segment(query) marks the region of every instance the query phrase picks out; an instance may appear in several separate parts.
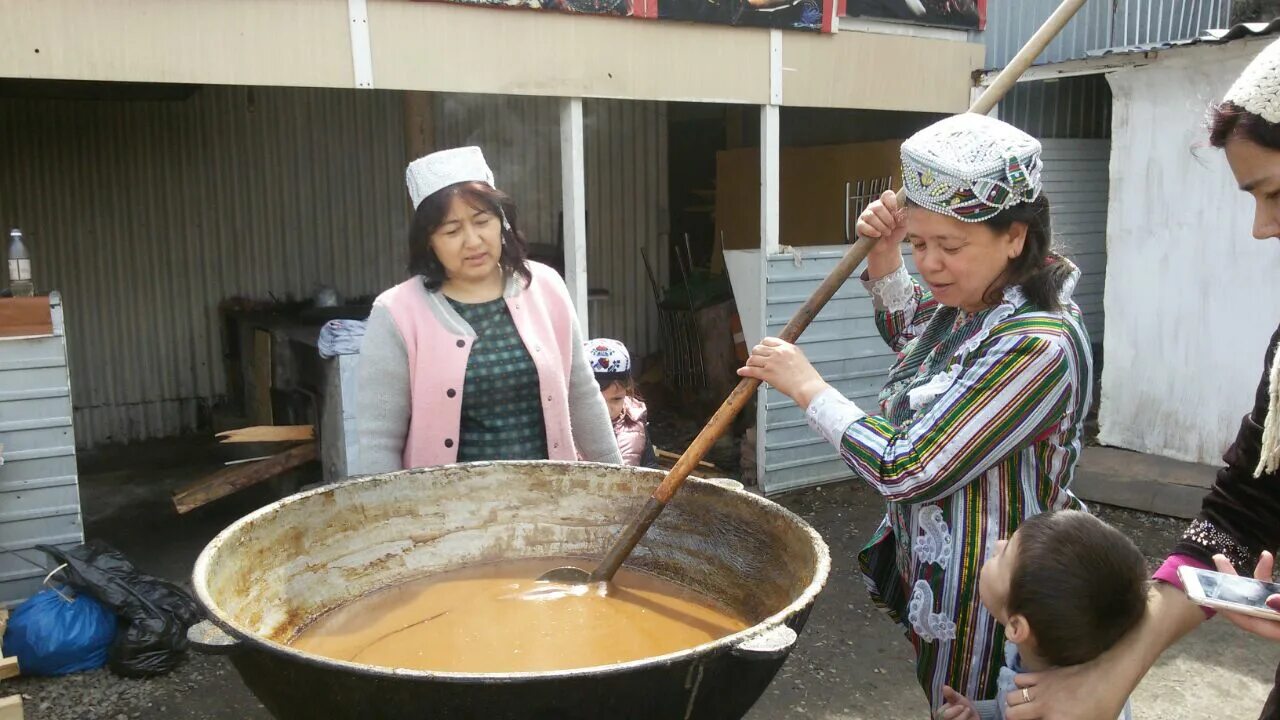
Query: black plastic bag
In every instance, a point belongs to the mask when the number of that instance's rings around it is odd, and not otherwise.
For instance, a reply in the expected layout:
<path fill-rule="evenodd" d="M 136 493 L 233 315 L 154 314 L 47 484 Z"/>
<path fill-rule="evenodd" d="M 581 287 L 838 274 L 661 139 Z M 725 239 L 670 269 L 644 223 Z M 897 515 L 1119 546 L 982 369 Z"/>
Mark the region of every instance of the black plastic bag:
<path fill-rule="evenodd" d="M 107 667 L 118 676 L 138 678 L 166 674 L 180 663 L 188 647 L 186 630 L 204 617 L 199 606 L 189 593 L 174 583 L 141 573 L 118 551 L 99 541 L 91 541 L 65 551 L 48 546 L 37 546 L 57 563 L 66 566 L 61 573 L 70 586 L 92 596 L 115 613 L 123 625 L 109 651 Z"/>

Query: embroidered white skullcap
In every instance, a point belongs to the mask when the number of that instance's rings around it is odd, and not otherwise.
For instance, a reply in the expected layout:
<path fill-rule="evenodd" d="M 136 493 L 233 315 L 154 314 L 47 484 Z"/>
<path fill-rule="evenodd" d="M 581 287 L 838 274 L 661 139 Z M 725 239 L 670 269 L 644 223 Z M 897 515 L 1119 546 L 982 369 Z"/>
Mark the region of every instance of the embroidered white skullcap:
<path fill-rule="evenodd" d="M 1246 68 L 1227 92 L 1224 101 L 1233 103 L 1248 112 L 1258 115 L 1269 123 L 1280 123 L 1280 41 L 1275 41 L 1262 50 Z"/>
<path fill-rule="evenodd" d="M 593 371 L 596 375 L 615 376 L 627 375 L 631 369 L 631 359 L 628 351 L 624 344 L 617 340 L 605 338 L 591 339 L 583 344 Z"/>
<path fill-rule="evenodd" d="M 967 222 L 981 222 L 1010 207 L 1036 199 L 1041 191 L 1041 144 L 1034 138 L 1013 126 L 985 115 L 966 113 L 942 120 L 920 131 L 904 142 L 901 149 L 904 185 L 908 199 L 922 207 Z"/>
<path fill-rule="evenodd" d="M 406 171 L 406 182 L 413 206 L 416 210 L 424 199 L 438 191 L 455 184 L 465 182 L 482 182 L 494 187 L 494 176 L 478 146 L 467 146 L 431 153 L 410 163 Z"/>

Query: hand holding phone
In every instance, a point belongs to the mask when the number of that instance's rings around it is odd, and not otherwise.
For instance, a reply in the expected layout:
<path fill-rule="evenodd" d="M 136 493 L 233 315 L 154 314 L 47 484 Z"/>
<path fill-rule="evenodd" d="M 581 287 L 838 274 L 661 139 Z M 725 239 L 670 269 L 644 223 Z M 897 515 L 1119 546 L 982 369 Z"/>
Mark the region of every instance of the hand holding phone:
<path fill-rule="evenodd" d="M 1223 617 L 1238 627 L 1250 633 L 1269 640 L 1280 642 L 1280 623 L 1238 612 L 1223 612 Z M 1253 579 L 1268 583 L 1272 580 L 1274 567 L 1274 558 L 1271 552 L 1263 551 L 1253 573 Z M 1220 554 L 1213 557 L 1213 562 L 1220 572 L 1233 576 L 1237 574 L 1235 569 L 1226 557 Z M 1277 602 L 1280 598 L 1273 595 L 1268 598 L 1268 605 L 1277 609 Z"/>
<path fill-rule="evenodd" d="M 1280 595 L 1280 584 L 1223 572 L 1210 571 L 1187 565 L 1179 568 L 1178 572 L 1188 598 L 1197 604 L 1223 611 L 1241 613 L 1271 621 L 1280 621 L 1280 613 L 1267 604 L 1267 599 L 1274 595 Z"/>

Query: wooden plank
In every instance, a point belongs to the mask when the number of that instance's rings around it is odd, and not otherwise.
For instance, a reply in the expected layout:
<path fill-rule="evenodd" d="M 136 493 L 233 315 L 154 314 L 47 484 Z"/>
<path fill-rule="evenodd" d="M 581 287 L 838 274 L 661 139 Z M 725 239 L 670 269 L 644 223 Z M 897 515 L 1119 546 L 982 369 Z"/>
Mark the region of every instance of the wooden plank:
<path fill-rule="evenodd" d="M 300 425 L 278 426 L 254 426 L 221 432 L 214 435 L 223 443 L 283 442 L 299 442 L 313 440 L 315 436 L 314 426 L 310 425 Z"/>
<path fill-rule="evenodd" d="M 8 679 L 20 675 L 20 670 L 17 657 L 5 657 L 0 659 L 0 680 Z"/>
<path fill-rule="evenodd" d="M 0 337 L 13 337 L 39 335 L 49 335 L 53 334 L 52 316 L 48 297 L 42 296 L 25 297 L 0 298 Z"/>
<path fill-rule="evenodd" d="M 182 514 L 243 489 L 270 479 L 280 474 L 317 458 L 318 454 L 317 444 L 313 442 L 295 447 L 259 462 L 226 467 L 174 493 L 173 501 L 178 513 Z"/>
<path fill-rule="evenodd" d="M 660 449 L 661 448 L 654 447 L 655 455 L 661 464 L 666 465 L 671 465 L 682 456 L 681 455 Z M 699 461 L 698 466 L 712 471 L 718 473 L 723 473 L 720 469 L 711 463 L 704 461 Z"/>
<path fill-rule="evenodd" d="M 1197 515 L 1204 497 L 1214 481 L 1216 468 L 1107 447 L 1087 447 L 1083 453 L 1070 490 L 1083 499 L 1158 514 L 1189 519 Z"/>
<path fill-rule="evenodd" d="M 23 702 L 20 695 L 14 695 L 0 698 L 0 720 L 24 720 Z"/>

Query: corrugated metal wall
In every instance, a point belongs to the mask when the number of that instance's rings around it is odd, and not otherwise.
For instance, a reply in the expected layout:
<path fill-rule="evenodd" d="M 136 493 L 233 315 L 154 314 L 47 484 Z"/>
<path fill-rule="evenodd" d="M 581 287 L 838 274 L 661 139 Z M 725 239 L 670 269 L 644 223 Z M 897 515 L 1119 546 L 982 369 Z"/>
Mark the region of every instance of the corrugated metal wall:
<path fill-rule="evenodd" d="M 1102 139 L 1110 137 L 1112 96 L 1104 75 L 1091 75 L 1052 81 L 1037 81 L 1018 84 L 1003 98 L 998 107 L 999 118 L 1041 139 L 1053 138 Z"/>
<path fill-rule="evenodd" d="M 227 297 L 309 296 L 318 284 L 331 284 L 347 297 L 376 293 L 403 277 L 408 206 L 402 182 L 406 155 L 402 95 L 392 92 L 278 88 L 202 87 L 186 101 L 103 101 L 2 98 L 0 106 L 0 222 L 27 231 L 40 286 L 62 290 L 67 309 L 77 437 L 83 446 L 174 435 L 195 430 L 204 409 L 226 389 L 216 305 Z M 628 259 L 642 243 L 666 247 L 654 232 L 665 216 L 665 125 L 660 104 L 624 108 L 590 101 L 588 158 L 606 178 L 587 177 L 588 187 L 610 187 L 608 194 L 589 195 L 601 226 L 619 228 L 616 238 L 594 233 L 589 250 L 591 285 L 606 277 L 614 296 L 592 322 L 593 332 L 614 334 L 646 351 L 656 340 L 656 324 L 641 265 Z M 479 142 L 493 158 L 499 179 L 519 200 L 530 228 L 554 243 L 559 192 L 558 108 L 555 101 L 447 96 L 439 104 L 438 145 Z M 635 283 L 619 280 L 631 268 Z"/>
<path fill-rule="evenodd" d="M 589 284 L 609 291 L 608 299 L 591 303 L 588 310 L 591 335 L 617 338 L 626 344 L 635 358 L 642 358 L 660 349 L 662 336 L 656 307 L 640 254 L 646 253 L 660 284 L 668 275 L 668 178 L 666 109 L 664 104 L 603 100 L 585 100 L 584 111 Z"/>
<path fill-rule="evenodd" d="M 845 283 L 801 337 L 799 345 L 825 380 L 863 408 L 874 409 L 895 355 L 877 332 L 871 298 L 855 278 Z M 831 445 L 809 428 L 799 407 L 785 395 L 770 387 L 765 392 L 765 454 L 761 479 L 763 490 L 770 494 L 847 478 L 852 474 Z M 766 279 L 766 322 L 769 334 L 776 336 L 845 252 L 845 246 L 797 248 L 769 258 Z M 916 272 L 909 252 L 903 256 L 909 271 Z"/>
<path fill-rule="evenodd" d="M 1082 275 L 1073 297 L 1084 313 L 1086 327 L 1094 344 L 1102 343 L 1105 322 L 1103 299 L 1106 271 L 1106 231 L 1109 181 L 1110 141 L 1104 140 L 1060 139 L 1043 141 L 1043 157 L 1045 165 L 1043 176 L 1044 191 L 1050 199 L 1053 231 L 1062 252 L 1078 265 Z"/>
<path fill-rule="evenodd" d="M 660 330 L 653 299 L 645 277 L 640 251 L 646 252 L 659 278 L 666 278 L 667 233 L 667 131 L 665 109 L 662 103 L 597 100 L 584 100 L 584 112 L 589 286 L 609 291 L 608 299 L 589 303 L 589 335 L 614 337 L 625 343 L 637 359 L 658 348 Z M 499 184 L 519 202 L 523 226 L 531 243 L 555 245 L 558 241 L 561 200 L 559 99 L 468 95 L 449 95 L 436 104 L 437 144 L 442 147 L 470 144 L 482 145 Z"/>
<path fill-rule="evenodd" d="M 1230 0 L 1090 0 L 1055 39 L 1036 62 L 1049 63 L 1083 57 L 1090 50 L 1181 40 L 1198 36 L 1208 29 L 1226 27 L 1229 21 Z M 1003 67 L 1059 4 L 1059 0 L 988 0 L 986 29 L 981 38 L 986 43 L 986 67 L 991 68 Z"/>
<path fill-rule="evenodd" d="M 3 447 L 3 462 L 0 466 L 0 551 L 0 573 L 0 607 L 19 601 L 39 590 L 44 574 L 39 565 L 47 559 L 32 548 L 39 543 L 67 548 L 82 541 L 83 534 L 79 500 L 69 375 L 60 309 L 54 300 L 54 335 L 38 337 L 0 339 L 0 443 Z"/>
<path fill-rule="evenodd" d="M 29 233 L 40 286 L 62 290 L 67 311 L 76 423 L 81 444 L 129 441 L 195 430 L 199 408 L 226 390 L 216 307 L 226 297 L 308 296 L 318 283 L 332 284 L 347 296 L 376 292 L 400 276 L 404 262 L 401 235 L 407 213 L 401 184 L 405 159 L 402 104 L 398 93 L 303 89 L 204 87 L 188 101 L 150 102 L 1 99 L 0 219 Z"/>

